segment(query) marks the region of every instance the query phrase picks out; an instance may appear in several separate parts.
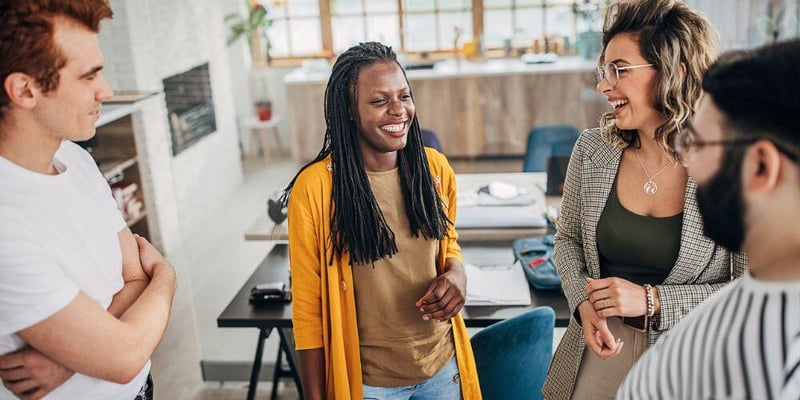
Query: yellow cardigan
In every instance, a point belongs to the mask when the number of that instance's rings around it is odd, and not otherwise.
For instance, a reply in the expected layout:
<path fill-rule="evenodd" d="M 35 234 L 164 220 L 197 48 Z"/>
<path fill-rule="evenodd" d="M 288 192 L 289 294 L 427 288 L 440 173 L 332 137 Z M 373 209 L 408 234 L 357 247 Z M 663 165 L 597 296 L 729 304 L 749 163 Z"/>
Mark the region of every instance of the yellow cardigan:
<path fill-rule="evenodd" d="M 326 399 L 362 399 L 362 374 L 352 272 L 348 253 L 339 258 L 335 256 L 330 238 L 330 228 L 332 177 L 329 157 L 306 168 L 298 177 L 293 188 L 288 207 L 289 241 L 289 254 L 292 278 L 293 302 L 292 306 L 294 333 L 298 350 L 323 348 L 326 362 Z M 464 400 L 481 399 L 477 372 L 469 339 L 463 318 L 460 314 L 451 320 Z M 454 173 L 447 160 L 442 154 L 426 148 L 431 173 L 438 192 L 447 207 L 448 218 L 455 222 L 456 188 Z M 461 259 L 456 230 L 450 225 L 449 236 L 440 241 L 437 269 L 442 274 L 446 258 Z"/>

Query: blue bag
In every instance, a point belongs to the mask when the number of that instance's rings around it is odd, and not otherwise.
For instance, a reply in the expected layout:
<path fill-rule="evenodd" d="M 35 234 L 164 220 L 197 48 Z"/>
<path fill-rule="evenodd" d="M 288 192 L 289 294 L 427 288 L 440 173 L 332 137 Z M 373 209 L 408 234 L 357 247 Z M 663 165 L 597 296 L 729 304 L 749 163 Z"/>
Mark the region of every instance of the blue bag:
<path fill-rule="evenodd" d="M 515 258 L 520 261 L 526 277 L 532 288 L 539 290 L 561 290 L 561 280 L 557 272 L 553 258 L 553 252 L 554 248 L 553 235 L 546 235 L 548 236 L 518 239 L 514 241 L 512 246 Z"/>

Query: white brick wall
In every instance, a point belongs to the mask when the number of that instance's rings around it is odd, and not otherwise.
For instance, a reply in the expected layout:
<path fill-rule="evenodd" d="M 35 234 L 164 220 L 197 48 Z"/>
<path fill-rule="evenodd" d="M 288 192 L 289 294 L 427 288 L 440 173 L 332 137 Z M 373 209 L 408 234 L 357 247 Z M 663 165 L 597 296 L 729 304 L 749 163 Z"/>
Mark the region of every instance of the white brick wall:
<path fill-rule="evenodd" d="M 178 219 L 180 229 L 188 232 L 203 228 L 208 221 L 206 212 L 221 205 L 224 198 L 242 178 L 231 81 L 228 69 L 222 6 L 215 0 L 145 0 L 135 1 L 111 0 L 116 17 L 110 22 L 105 22 L 100 35 L 100 41 L 106 60 L 105 74 L 114 90 L 141 90 L 162 91 L 162 79 L 209 61 L 217 124 L 217 132 L 206 137 L 192 147 L 173 158 L 169 150 L 170 142 L 169 125 L 164 113 L 157 110 L 145 114 L 142 132 L 137 133 L 137 139 L 147 144 L 145 153 L 140 153 L 141 161 L 152 166 L 152 186 L 160 220 Z M 180 232 L 164 231 L 157 235 L 167 242 Z M 177 208 L 163 204 L 174 200 Z"/>
<path fill-rule="evenodd" d="M 242 176 L 231 79 L 225 44 L 226 31 L 222 2 L 215 0 L 110 0 L 115 15 L 113 20 L 104 22 L 98 38 L 106 60 L 104 74 L 115 91 L 163 91 L 162 79 L 208 62 L 216 115 L 217 130 L 177 156 L 172 156 L 170 131 L 163 94 L 147 100 L 133 120 L 141 170 L 153 239 L 165 252 L 175 267 L 180 283 L 169 328 L 160 348 L 153 360 L 154 376 L 163 378 L 159 398 L 186 398 L 185 390 L 196 388 L 200 381 L 198 333 L 191 286 L 191 266 L 187 264 L 181 233 L 214 228 L 209 211 L 223 206 L 223 201 L 240 182 Z"/>

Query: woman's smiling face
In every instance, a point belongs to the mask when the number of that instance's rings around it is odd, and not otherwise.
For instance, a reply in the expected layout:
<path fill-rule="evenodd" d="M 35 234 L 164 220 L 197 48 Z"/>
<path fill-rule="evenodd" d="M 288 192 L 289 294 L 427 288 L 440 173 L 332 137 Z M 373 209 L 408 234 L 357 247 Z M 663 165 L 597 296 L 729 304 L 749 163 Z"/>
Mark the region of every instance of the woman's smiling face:
<path fill-rule="evenodd" d="M 657 74 L 655 67 L 644 67 L 619 71 L 619 80 L 613 85 L 604 78 L 598 84 L 598 90 L 607 97 L 614 110 L 617 128 L 624 130 L 653 130 L 663 122 L 664 116 L 654 108 L 651 91 Z M 605 50 L 603 63 L 612 63 L 621 68 L 638 65 L 650 64 L 642 55 L 637 41 L 634 35 L 629 33 L 621 33 L 614 36 L 609 42 Z"/>
<path fill-rule="evenodd" d="M 362 157 L 368 170 L 382 170 L 396 167 L 397 152 L 406 146 L 409 128 L 415 114 L 415 109 L 411 94 L 410 88 L 400 67 L 394 62 L 385 63 L 379 62 L 363 68 L 358 72 L 355 91 L 356 97 L 356 120 L 359 130 L 358 142 Z"/>

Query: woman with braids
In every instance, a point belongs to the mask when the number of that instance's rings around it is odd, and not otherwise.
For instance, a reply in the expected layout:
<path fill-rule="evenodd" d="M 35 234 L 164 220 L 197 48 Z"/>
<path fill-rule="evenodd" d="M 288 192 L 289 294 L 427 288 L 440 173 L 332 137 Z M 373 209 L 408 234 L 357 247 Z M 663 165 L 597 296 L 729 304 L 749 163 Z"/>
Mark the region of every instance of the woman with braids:
<path fill-rule="evenodd" d="M 670 145 L 678 132 L 685 127 L 697 108 L 701 93 L 701 77 L 715 57 L 713 30 L 707 20 L 678 0 L 621 0 L 607 9 L 602 40 L 603 48 L 597 73 L 597 87 L 614 109 L 601 118 L 601 128 L 586 130 L 577 142 L 569 164 L 555 244 L 555 257 L 562 284 L 573 316 L 552 360 L 543 392 L 547 399 L 612 399 L 626 374 L 644 351 L 702 301 L 743 272 L 747 263 L 741 254 L 732 254 L 706 237 L 695 194 L 696 186 Z"/>
<path fill-rule="evenodd" d="M 391 48 L 375 42 L 354 46 L 338 56 L 325 92 L 326 133 L 322 149 L 315 159 L 303 167 L 286 189 L 283 200 L 288 203 L 289 251 L 293 288 L 293 323 L 305 399 L 480 399 L 480 391 L 470 343 L 460 311 L 465 301 L 466 281 L 455 230 L 456 194 L 454 174 L 445 157 L 435 150 L 424 148 L 408 81 Z"/>

